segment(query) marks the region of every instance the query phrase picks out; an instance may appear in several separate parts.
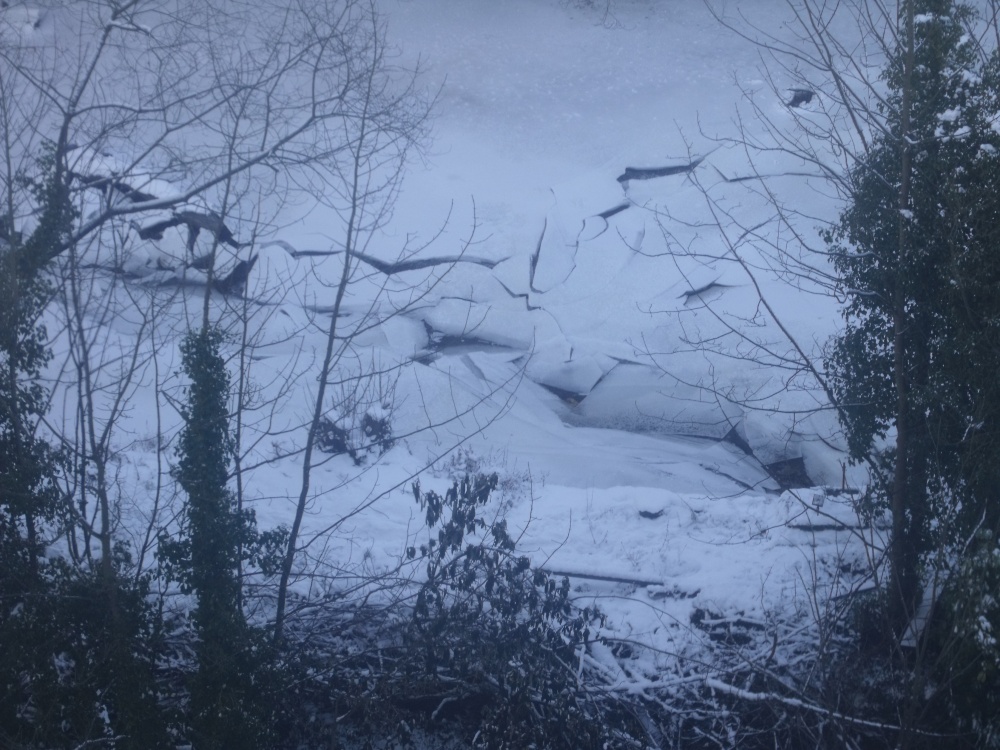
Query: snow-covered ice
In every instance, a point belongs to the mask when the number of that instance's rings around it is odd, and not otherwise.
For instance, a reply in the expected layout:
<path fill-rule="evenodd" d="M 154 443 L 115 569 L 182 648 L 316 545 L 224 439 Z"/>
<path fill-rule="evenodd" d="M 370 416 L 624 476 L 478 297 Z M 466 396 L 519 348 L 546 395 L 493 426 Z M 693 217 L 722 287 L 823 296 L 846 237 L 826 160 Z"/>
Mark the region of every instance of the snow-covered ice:
<path fill-rule="evenodd" d="M 609 615 L 607 628 L 667 651 L 690 634 L 694 610 L 767 622 L 776 611 L 794 610 L 805 586 L 852 584 L 835 574 L 859 552 L 849 497 L 812 490 L 783 492 L 763 464 L 799 459 L 816 485 L 858 484 L 838 446 L 837 424 L 816 383 L 801 377 L 789 385 L 777 363 L 792 348 L 760 301 L 759 288 L 800 345 L 815 357 L 837 325 L 837 301 L 791 283 L 770 256 L 774 210 L 751 175 L 773 175 L 767 184 L 806 217 L 796 228 L 808 238 L 838 210 L 808 166 L 775 156 L 756 160 L 721 140 L 736 135 L 735 111 L 748 87 L 779 124 L 788 120 L 780 98 L 760 83 L 756 49 L 719 29 L 701 3 L 616 2 L 610 20 L 590 4 L 558 0 L 379 0 L 402 64 L 423 63 L 423 86 L 439 91 L 433 142 L 425 158 L 411 163 L 392 218 L 363 249 L 379 262 L 395 262 L 400 251 L 441 235 L 412 259 L 467 254 L 438 279 L 442 267 L 387 274 L 367 265 L 340 308 L 344 331 L 359 331 L 342 373 L 379 369 L 390 372 L 368 404 L 390 417 L 399 442 L 382 457 L 358 467 L 346 454 L 315 467 L 302 539 L 344 567 L 389 568 L 421 531 L 409 484 L 419 474 L 422 487 L 442 490 L 463 469 L 497 471 L 504 481 L 501 501 L 534 564 L 571 574 L 577 602 L 595 602 Z M 246 289 L 252 316 L 251 376 L 262 402 L 276 405 L 246 425 L 243 484 L 263 527 L 289 522 L 298 493 L 299 453 L 316 388 L 315 375 L 342 257 L 327 236 L 329 209 L 294 210 L 252 248 L 257 258 Z M 170 449 L 158 451 L 157 432 L 169 439 L 180 421 L 172 405 L 151 395 L 152 364 L 138 380 L 117 452 L 137 488 L 168 476 Z M 163 286 L 164 281 L 196 282 L 182 228 L 170 228 L 162 240 L 136 244 L 123 269 L 167 310 L 200 311 L 196 290 Z M 160 373 L 175 372 L 178 324 L 157 343 Z M 782 4 L 759 4 L 751 10 L 769 28 L 780 29 Z M 628 169 L 680 168 L 652 179 L 618 179 Z M 252 251 L 225 247 L 220 269 L 227 271 Z M 400 315 L 415 287 L 430 291 Z M 213 311 L 221 316 L 232 301 L 215 296 Z M 236 362 L 240 332 L 234 329 L 228 352 Z"/>

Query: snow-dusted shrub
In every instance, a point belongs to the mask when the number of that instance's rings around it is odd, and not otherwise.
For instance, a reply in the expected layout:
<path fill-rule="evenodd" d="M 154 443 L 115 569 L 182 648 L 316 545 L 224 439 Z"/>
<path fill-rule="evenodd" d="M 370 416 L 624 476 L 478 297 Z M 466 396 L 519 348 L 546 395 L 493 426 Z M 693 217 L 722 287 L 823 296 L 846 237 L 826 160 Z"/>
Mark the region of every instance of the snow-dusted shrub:
<path fill-rule="evenodd" d="M 367 463 L 370 459 L 380 457 L 395 445 L 392 423 L 395 398 L 395 383 L 382 375 L 368 376 L 362 374 L 346 377 L 334 399 L 333 407 L 328 414 L 321 417 L 316 426 L 316 447 L 319 451 L 335 455 L 349 455 L 355 464 L 359 466 Z"/>
<path fill-rule="evenodd" d="M 153 750 L 170 748 L 154 682 L 154 614 L 147 600 L 148 587 L 145 580 L 136 581 L 122 574 L 129 562 L 121 555 L 116 562 L 115 609 L 106 606 L 108 593 L 101 573 L 81 569 L 57 558 L 46 563 L 21 591 L 21 602 L 0 608 L 0 703 L 0 747 L 114 747 L 123 750 Z M 4 602 L 13 602 L 9 586 L 4 586 Z"/>
<path fill-rule="evenodd" d="M 980 531 L 965 551 L 961 563 L 948 579 L 932 622 L 927 650 L 932 658 L 931 682 L 934 692 L 947 703 L 948 711 L 961 729 L 975 735 L 977 747 L 1000 748 L 1000 718 L 996 709 L 1000 702 L 1000 546 L 993 531 Z"/>
<path fill-rule="evenodd" d="M 322 452 L 334 455 L 348 454 L 356 465 L 364 465 L 371 457 L 384 455 L 395 443 L 391 422 L 391 410 L 388 406 L 376 405 L 365 410 L 361 416 L 351 413 L 339 415 L 335 420 L 324 416 L 317 425 L 316 438 L 316 448 Z"/>
<path fill-rule="evenodd" d="M 370 372 L 349 372 L 343 375 L 342 381 L 334 393 L 332 407 L 328 413 L 321 418 L 317 426 L 317 447 L 320 451 L 336 455 L 345 454 L 350 455 L 355 464 L 360 466 L 372 459 L 383 455 L 395 445 L 392 426 L 396 397 L 395 392 L 396 380 L 386 373 L 383 364 L 373 360 Z"/>
<path fill-rule="evenodd" d="M 393 437 L 390 416 L 390 411 L 388 407 L 380 405 L 367 410 L 361 420 L 361 432 L 366 442 L 366 447 L 370 450 L 377 450 L 380 456 L 393 447 L 395 441 Z"/>
<path fill-rule="evenodd" d="M 426 579 L 418 590 L 406 636 L 408 660 L 405 680 L 397 687 L 408 692 L 402 703 L 429 711 L 432 719 L 451 716 L 460 720 L 476 748 L 608 748 L 629 746 L 627 722 L 611 721 L 602 701 L 589 689 L 580 671 L 581 660 L 599 613 L 572 607 L 569 582 L 531 568 L 529 559 L 516 553 L 515 542 L 501 517 L 485 519 L 478 515 L 498 483 L 497 475 L 467 477 L 454 483 L 444 496 L 414 486 L 414 497 L 424 510 L 428 527 L 437 531 L 426 543 L 408 549 L 408 557 L 426 562 Z"/>
<path fill-rule="evenodd" d="M 316 446 L 319 451 L 335 455 L 348 454 L 358 463 L 350 432 L 342 427 L 336 422 L 324 416 L 318 424 L 316 432 Z"/>

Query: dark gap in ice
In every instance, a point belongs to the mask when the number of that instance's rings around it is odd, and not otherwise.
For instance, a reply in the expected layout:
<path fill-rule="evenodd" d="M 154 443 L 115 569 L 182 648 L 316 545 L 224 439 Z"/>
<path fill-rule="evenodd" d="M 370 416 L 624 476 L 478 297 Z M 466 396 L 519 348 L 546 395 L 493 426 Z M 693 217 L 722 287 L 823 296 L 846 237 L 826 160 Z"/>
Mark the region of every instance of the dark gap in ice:
<path fill-rule="evenodd" d="M 763 465 L 764 469 L 778 484 L 782 490 L 811 487 L 816 485 L 808 475 L 803 457 L 797 457 L 777 461 Z"/>
<path fill-rule="evenodd" d="M 631 180 L 644 180 L 689 173 L 695 169 L 702 161 L 704 157 L 701 157 L 689 163 L 678 165 L 658 167 L 626 167 L 624 173 L 617 178 L 618 182 L 625 183 Z"/>
<path fill-rule="evenodd" d="M 427 269 L 439 266 L 447 266 L 462 263 L 470 263 L 482 266 L 491 270 L 507 259 L 493 260 L 464 255 L 431 257 L 423 258 L 410 258 L 393 261 L 385 261 L 365 253 L 354 250 L 351 255 L 387 276 L 410 271 Z M 292 258 L 328 257 L 341 254 L 343 250 L 321 250 L 313 249 L 299 250 L 286 241 L 280 240 L 273 240 L 260 245 L 261 249 L 272 246 L 278 246 L 284 249 Z"/>
<path fill-rule="evenodd" d="M 715 466 L 706 464 L 699 464 L 700 468 L 729 480 L 746 491 L 755 491 L 758 489 L 752 485 L 735 477 L 728 473 L 724 472 Z"/>
<path fill-rule="evenodd" d="M 713 281 L 701 287 L 683 292 L 677 299 L 684 298 L 685 300 L 684 305 L 688 304 L 691 300 L 698 297 L 707 292 L 719 289 L 731 288 L 731 285 L 721 284 L 716 281 Z"/>
<path fill-rule="evenodd" d="M 240 260 L 233 269 L 226 277 L 219 279 L 213 279 L 213 287 L 219 292 L 224 295 L 233 295 L 242 296 L 245 290 L 249 275 L 256 262 L 258 256 L 255 254 L 248 260 Z"/>
<path fill-rule="evenodd" d="M 544 388 L 555 395 L 568 405 L 573 406 L 577 406 L 590 394 L 583 394 L 564 389 L 551 385 L 543 383 L 538 383 Z"/>
<path fill-rule="evenodd" d="M 627 202 L 618 205 L 610 209 L 608 209 L 598 214 L 599 217 L 606 220 L 629 208 L 631 204 Z"/>
<path fill-rule="evenodd" d="M 529 289 L 536 293 L 541 292 L 534 285 L 535 272 L 538 264 L 547 226 L 547 216 L 543 223 L 543 227 L 538 240 L 534 254 L 530 257 L 529 280 Z"/>
<path fill-rule="evenodd" d="M 189 235 L 188 244 L 188 251 L 192 253 L 198 235 L 203 229 L 213 234 L 218 242 L 226 244 L 236 249 L 248 246 L 253 243 L 240 243 L 220 216 L 214 212 L 207 213 L 189 210 L 175 212 L 170 218 L 138 227 L 138 238 L 145 240 L 162 240 L 166 229 L 183 225 L 187 227 Z"/>
<path fill-rule="evenodd" d="M 738 431 L 736 425 L 733 425 L 727 433 L 721 438 L 721 442 L 732 444 L 748 455 L 754 455 L 753 449 L 747 441 Z"/>
<path fill-rule="evenodd" d="M 791 94 L 791 98 L 786 102 L 786 106 L 793 108 L 798 108 L 811 102 L 815 94 L 815 92 L 811 90 L 794 88 L 789 90 Z"/>
<path fill-rule="evenodd" d="M 68 170 L 67 175 L 69 179 L 78 181 L 82 186 L 95 189 L 107 197 L 110 191 L 117 191 L 124 198 L 134 203 L 139 203 L 157 200 L 157 196 L 142 191 L 133 187 L 126 182 L 114 176 L 106 175 L 88 175 Z"/>
<path fill-rule="evenodd" d="M 472 352 L 516 352 L 514 349 L 488 340 L 469 335 L 446 334 L 436 330 L 425 321 L 422 321 L 428 338 L 428 346 L 413 359 L 416 363 L 427 365 L 443 356 L 451 356 L 465 354 Z"/>
<path fill-rule="evenodd" d="M 526 310 L 530 312 L 536 310 L 542 309 L 541 307 L 532 305 L 530 302 L 530 296 L 526 293 L 516 293 L 506 286 L 503 282 L 496 278 L 496 281 L 507 293 L 511 298 L 518 299 L 523 299 L 525 302 Z"/>

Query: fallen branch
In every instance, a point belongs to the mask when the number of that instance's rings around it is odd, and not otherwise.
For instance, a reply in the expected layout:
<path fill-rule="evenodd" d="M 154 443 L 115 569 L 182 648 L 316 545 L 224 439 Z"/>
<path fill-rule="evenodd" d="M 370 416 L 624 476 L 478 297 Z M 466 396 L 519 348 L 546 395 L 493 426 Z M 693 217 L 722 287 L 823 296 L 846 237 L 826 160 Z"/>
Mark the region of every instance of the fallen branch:
<path fill-rule="evenodd" d="M 751 692 L 710 677 L 705 679 L 705 684 L 709 689 L 718 691 L 746 701 L 761 702 L 776 702 L 789 707 L 797 708 L 816 713 L 857 726 L 861 726 L 882 731 L 888 730 L 902 733 L 902 727 L 888 723 L 857 718 L 799 699 L 786 697 L 770 692 Z M 949 735 L 919 730 L 910 729 L 906 731 L 928 737 L 944 737 Z"/>
<path fill-rule="evenodd" d="M 545 568 L 539 568 L 540 571 L 554 576 L 562 576 L 570 578 L 575 578 L 633 585 L 640 586 L 663 586 L 664 582 L 623 577 L 602 575 L 568 571 L 556 570 Z"/>

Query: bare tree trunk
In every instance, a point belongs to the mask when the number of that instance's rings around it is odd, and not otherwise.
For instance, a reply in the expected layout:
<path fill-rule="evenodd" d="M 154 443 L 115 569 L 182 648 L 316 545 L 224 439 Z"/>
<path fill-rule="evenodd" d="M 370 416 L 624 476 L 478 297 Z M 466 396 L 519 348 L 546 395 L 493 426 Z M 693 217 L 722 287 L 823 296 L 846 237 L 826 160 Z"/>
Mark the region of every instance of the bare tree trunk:
<path fill-rule="evenodd" d="M 909 488 L 909 472 L 911 460 L 911 421 L 909 399 L 908 350 L 905 282 L 909 245 L 906 217 L 910 202 L 911 148 L 909 143 L 914 61 L 914 13 L 912 3 L 906 2 L 903 22 L 906 48 L 903 63 L 902 98 L 899 115 L 900 181 L 898 196 L 898 233 L 896 286 L 893 303 L 893 325 L 894 383 L 897 399 L 896 412 L 896 451 L 893 484 L 891 496 L 892 532 L 890 551 L 890 564 L 894 595 L 891 604 L 892 619 L 896 627 L 903 627 L 912 615 L 918 585 L 914 545 L 911 530 Z"/>
<path fill-rule="evenodd" d="M 367 119 L 368 107 L 371 103 L 371 79 L 354 151 L 350 199 L 350 212 L 345 232 L 343 263 L 334 301 L 324 354 L 319 373 L 317 391 L 302 460 L 302 475 L 300 491 L 282 565 L 277 596 L 274 630 L 274 641 L 281 641 L 285 620 L 288 587 L 292 573 L 301 525 L 309 497 L 313 454 L 316 444 L 317 433 L 326 407 L 326 390 L 334 365 L 340 311 L 353 268 L 357 262 L 353 256 L 356 248 L 359 213 L 364 208 L 361 188 L 363 149 L 366 145 L 369 124 Z"/>

